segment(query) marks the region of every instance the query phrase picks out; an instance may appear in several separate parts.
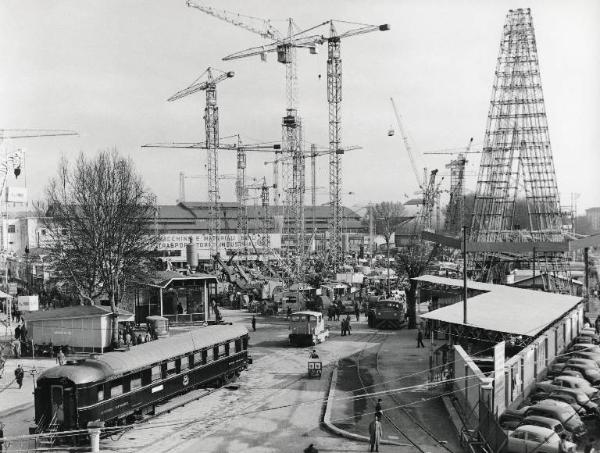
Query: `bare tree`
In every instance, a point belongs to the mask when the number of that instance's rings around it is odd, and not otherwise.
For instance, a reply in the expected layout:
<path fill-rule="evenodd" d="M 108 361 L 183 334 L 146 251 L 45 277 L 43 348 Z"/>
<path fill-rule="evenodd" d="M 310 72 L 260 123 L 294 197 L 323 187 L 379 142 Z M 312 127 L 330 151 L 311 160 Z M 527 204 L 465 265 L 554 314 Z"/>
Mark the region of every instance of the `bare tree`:
<path fill-rule="evenodd" d="M 72 167 L 64 158 L 59 165 L 58 177 L 52 178 L 47 188 L 44 204 L 47 233 L 50 239 L 48 246 L 53 268 L 58 275 L 69 282 L 76 290 L 81 302 L 95 304 L 104 294 L 109 298 L 113 315 L 113 344 L 117 341 L 118 307 L 125 293 L 125 286 L 149 267 L 151 254 L 158 243 L 158 237 L 151 225 L 155 215 L 155 196 L 146 190 L 140 177 L 136 174 L 132 162 L 121 157 L 114 151 L 101 151 L 96 157 L 89 159 L 81 154 Z"/>
<path fill-rule="evenodd" d="M 407 221 L 407 217 L 402 217 L 405 209 L 401 203 L 397 202 L 382 202 L 372 206 L 371 211 L 369 215 L 372 215 L 375 221 L 376 229 L 377 234 L 381 234 L 383 236 L 386 243 L 386 252 L 388 273 L 387 287 L 388 297 L 390 294 L 390 275 L 389 271 L 390 267 L 390 245 L 391 237 L 394 233 L 396 228 Z"/>
<path fill-rule="evenodd" d="M 416 292 L 418 282 L 412 279 L 420 276 L 424 273 L 431 262 L 438 254 L 440 250 L 440 244 L 429 242 L 422 240 L 419 233 L 416 228 L 408 243 L 399 249 L 396 257 L 397 267 L 399 274 L 404 274 L 408 280 L 408 287 L 406 291 L 407 307 L 407 314 L 409 318 L 409 323 L 408 328 L 412 329 L 416 328 Z"/>

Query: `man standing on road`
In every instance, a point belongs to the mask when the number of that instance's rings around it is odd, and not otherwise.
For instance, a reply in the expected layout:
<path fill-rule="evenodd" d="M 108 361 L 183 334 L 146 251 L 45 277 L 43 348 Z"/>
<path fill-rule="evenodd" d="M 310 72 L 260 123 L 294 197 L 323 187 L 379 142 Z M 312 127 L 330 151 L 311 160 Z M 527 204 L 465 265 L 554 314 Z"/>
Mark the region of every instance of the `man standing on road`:
<path fill-rule="evenodd" d="M 421 347 L 425 348 L 425 346 L 423 342 L 423 333 L 421 329 L 421 327 L 418 328 L 417 337 L 417 346 L 418 348 Z"/>
<path fill-rule="evenodd" d="M 382 436 L 382 426 L 378 416 L 376 416 L 374 420 L 370 423 L 369 427 L 370 443 L 370 451 L 372 452 L 374 451 L 379 452 L 379 444 L 381 440 Z"/>
<path fill-rule="evenodd" d="M 62 348 L 59 348 L 59 352 L 57 354 L 57 358 L 56 356 L 57 363 L 61 366 L 65 364 L 65 356 L 62 350 Z"/>
<path fill-rule="evenodd" d="M 351 335 L 351 322 L 350 315 L 347 315 L 345 319 L 346 333 L 349 335 Z"/>
<path fill-rule="evenodd" d="M 360 309 L 358 303 L 356 303 L 355 306 L 355 311 L 356 321 L 359 322 L 360 313 Z"/>
<path fill-rule="evenodd" d="M 20 364 L 19 364 L 14 373 L 15 373 L 15 377 L 16 381 L 19 386 L 19 389 L 21 389 L 23 384 L 24 372 Z"/>
<path fill-rule="evenodd" d="M 254 314 L 252 317 L 252 327 L 253 331 L 256 331 L 256 318 Z"/>

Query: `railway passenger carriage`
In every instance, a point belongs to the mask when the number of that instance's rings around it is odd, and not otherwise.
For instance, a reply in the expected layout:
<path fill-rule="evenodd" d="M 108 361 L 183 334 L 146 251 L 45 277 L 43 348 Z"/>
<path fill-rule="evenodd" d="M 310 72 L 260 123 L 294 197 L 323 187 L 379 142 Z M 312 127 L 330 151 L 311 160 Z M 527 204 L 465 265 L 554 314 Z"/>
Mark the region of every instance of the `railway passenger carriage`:
<path fill-rule="evenodd" d="M 218 386 L 228 379 L 235 377 L 248 366 L 248 332 L 244 327 L 227 325 L 205 327 L 164 339 L 138 345 L 125 352 L 117 351 L 67 363 L 47 370 L 38 377 L 35 392 L 35 420 L 38 431 L 84 429 L 89 422 L 103 422 L 107 425 L 116 425 L 153 412 L 156 405 L 176 395 L 199 387 Z"/>
<path fill-rule="evenodd" d="M 406 323 L 406 302 L 395 300 L 379 300 L 370 303 L 368 314 L 368 326 L 381 329 L 399 329 Z"/>

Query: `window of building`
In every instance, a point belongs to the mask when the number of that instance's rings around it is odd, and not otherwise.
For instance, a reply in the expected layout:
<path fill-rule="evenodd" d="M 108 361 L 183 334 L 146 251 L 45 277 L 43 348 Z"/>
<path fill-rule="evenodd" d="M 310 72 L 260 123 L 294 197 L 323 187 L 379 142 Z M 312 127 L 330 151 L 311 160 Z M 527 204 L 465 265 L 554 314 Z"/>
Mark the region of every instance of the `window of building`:
<path fill-rule="evenodd" d="M 97 394 L 97 399 L 99 402 L 104 400 L 104 389 L 103 385 L 102 385 L 98 387 Z"/>
<path fill-rule="evenodd" d="M 189 368 L 189 356 L 181 357 L 180 370 L 185 370 Z"/>
<path fill-rule="evenodd" d="M 16 227 L 13 223 L 13 225 L 8 225 L 8 233 L 15 233 L 16 231 Z"/>
<path fill-rule="evenodd" d="M 123 387 L 122 383 L 118 382 L 120 383 L 115 383 L 111 385 L 111 389 L 110 394 L 111 392 L 111 397 L 115 397 L 123 394 Z"/>
<path fill-rule="evenodd" d="M 130 389 L 132 390 L 143 387 L 142 386 L 142 380 L 141 376 L 136 376 L 138 377 L 132 377 L 130 383 Z"/>
<path fill-rule="evenodd" d="M 160 380 L 162 377 L 161 369 L 160 365 L 159 365 L 152 367 L 151 380 L 152 382 Z"/>
<path fill-rule="evenodd" d="M 176 364 L 175 360 L 170 360 L 172 361 L 167 362 L 167 365 L 166 370 L 167 376 L 170 375 L 175 374 L 177 373 Z"/>

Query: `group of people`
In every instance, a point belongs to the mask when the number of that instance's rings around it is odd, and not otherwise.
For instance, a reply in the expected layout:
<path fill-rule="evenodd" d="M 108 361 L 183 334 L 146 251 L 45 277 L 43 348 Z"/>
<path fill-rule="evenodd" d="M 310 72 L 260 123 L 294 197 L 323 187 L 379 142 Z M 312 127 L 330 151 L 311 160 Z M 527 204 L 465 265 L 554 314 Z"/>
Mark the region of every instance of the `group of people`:
<path fill-rule="evenodd" d="M 127 326 L 124 330 L 119 332 L 118 339 L 118 347 L 128 346 L 128 347 L 149 342 L 153 340 L 157 339 L 157 335 L 155 331 L 154 331 L 149 324 L 146 332 L 143 336 L 141 332 L 136 334 L 132 326 Z"/>

